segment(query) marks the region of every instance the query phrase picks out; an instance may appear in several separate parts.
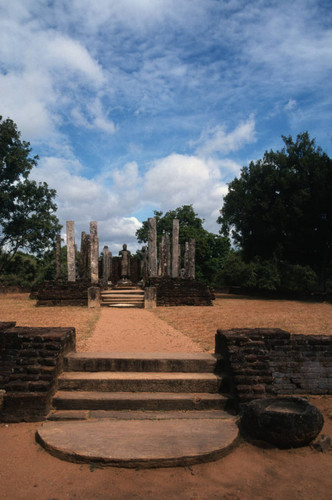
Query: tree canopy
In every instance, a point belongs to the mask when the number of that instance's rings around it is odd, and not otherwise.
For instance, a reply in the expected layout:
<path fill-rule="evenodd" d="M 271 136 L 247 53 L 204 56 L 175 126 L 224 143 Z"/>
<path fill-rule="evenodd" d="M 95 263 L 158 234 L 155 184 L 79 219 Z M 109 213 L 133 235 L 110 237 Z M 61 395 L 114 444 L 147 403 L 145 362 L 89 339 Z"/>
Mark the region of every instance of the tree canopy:
<path fill-rule="evenodd" d="M 37 165 L 38 156 L 30 156 L 31 152 L 30 143 L 21 140 L 16 124 L 10 119 L 3 120 L 0 116 L 0 270 L 4 269 L 19 250 L 29 251 L 38 256 L 52 246 L 56 235 L 60 228 L 56 214 L 57 207 L 54 200 L 56 195 L 55 190 L 49 188 L 46 182 L 38 183 L 28 178 L 33 167 Z"/>
<path fill-rule="evenodd" d="M 172 231 L 173 219 L 178 219 L 180 228 L 179 238 L 183 256 L 185 242 L 192 238 L 196 239 L 196 278 L 201 281 L 211 284 L 215 284 L 217 276 L 220 270 L 223 260 L 231 247 L 228 238 L 211 233 L 204 229 L 203 224 L 204 220 L 200 219 L 193 209 L 192 205 L 183 205 L 183 206 L 167 212 L 164 215 L 162 211 L 154 211 L 154 216 L 157 222 L 157 239 L 159 243 L 163 234 L 167 233 L 171 235 Z M 142 227 L 136 231 L 136 235 L 140 243 L 146 243 L 148 239 L 148 221 L 144 221 Z"/>
<path fill-rule="evenodd" d="M 250 163 L 249 167 L 242 168 L 239 178 L 235 178 L 229 185 L 229 192 L 225 197 L 218 221 L 222 226 L 221 233 L 226 236 L 231 235 L 235 243 L 242 251 L 243 257 L 247 262 L 257 257 L 265 259 L 274 259 L 304 266 L 309 265 L 319 275 L 321 286 L 326 282 L 326 271 L 332 260 L 331 252 L 332 246 L 332 161 L 306 132 L 298 135 L 295 141 L 290 137 L 282 137 L 285 145 L 281 151 L 265 152 L 263 159 Z"/>

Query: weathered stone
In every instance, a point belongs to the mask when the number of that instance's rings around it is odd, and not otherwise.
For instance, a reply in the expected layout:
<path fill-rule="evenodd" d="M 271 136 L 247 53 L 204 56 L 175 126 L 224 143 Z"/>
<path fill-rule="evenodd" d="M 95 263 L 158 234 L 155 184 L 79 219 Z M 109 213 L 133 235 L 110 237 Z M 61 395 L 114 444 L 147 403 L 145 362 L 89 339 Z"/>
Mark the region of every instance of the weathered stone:
<path fill-rule="evenodd" d="M 90 224 L 90 263 L 91 279 L 91 283 L 98 283 L 99 278 L 98 265 L 99 249 L 99 245 L 97 229 L 97 221 L 91 221 Z"/>
<path fill-rule="evenodd" d="M 157 291 L 156 287 L 146 287 L 144 291 L 144 307 L 147 309 L 151 309 L 157 307 Z"/>
<path fill-rule="evenodd" d="M 90 235 L 88 235 L 84 232 L 82 232 L 81 235 L 80 261 L 79 270 L 79 276 L 83 279 L 88 279 L 89 275 L 89 271 L 90 251 Z"/>
<path fill-rule="evenodd" d="M 162 236 L 161 242 L 159 246 L 159 259 L 158 272 L 158 276 L 164 277 L 170 275 L 170 241 L 169 236 L 170 235 L 166 234 Z"/>
<path fill-rule="evenodd" d="M 196 243 L 195 239 L 190 239 L 188 246 L 188 258 L 186 274 L 189 279 L 195 279 L 195 261 Z"/>
<path fill-rule="evenodd" d="M 75 243 L 75 236 L 74 221 L 67 221 L 66 224 L 67 251 L 67 262 L 68 282 L 76 282 L 76 266 Z"/>
<path fill-rule="evenodd" d="M 122 280 L 127 279 L 129 279 L 131 272 L 130 266 L 131 260 L 131 252 L 127 250 L 127 245 L 123 243 L 123 248 L 119 253 L 120 258 L 121 256 L 121 278 Z"/>
<path fill-rule="evenodd" d="M 149 277 L 157 277 L 157 239 L 156 218 L 149 218 L 148 221 L 148 273 Z"/>
<path fill-rule="evenodd" d="M 187 242 L 185 242 L 185 246 L 184 261 L 184 273 L 183 277 L 186 278 L 188 278 L 189 260 L 189 243 Z"/>
<path fill-rule="evenodd" d="M 61 235 L 59 234 L 57 234 L 56 239 L 56 280 L 62 279 L 61 278 Z"/>
<path fill-rule="evenodd" d="M 282 448 L 288 448 L 304 446 L 309 444 L 319 433 L 323 426 L 324 420 L 322 415 L 318 409 L 303 399 L 294 397 L 288 398 L 279 398 L 255 400 L 244 406 L 243 415 L 241 421 L 241 430 L 248 436 L 252 438 L 265 441 Z"/>
<path fill-rule="evenodd" d="M 179 235 L 179 222 L 178 218 L 173 220 L 172 241 L 172 271 L 171 275 L 174 279 L 179 277 L 179 273 L 180 265 L 179 267 L 180 256 Z"/>
<path fill-rule="evenodd" d="M 108 246 L 104 246 L 103 251 L 103 285 L 104 289 L 107 289 L 108 287 L 108 281 L 110 272 L 109 265 L 110 265 L 109 252 Z"/>
<path fill-rule="evenodd" d="M 100 288 L 98 287 L 90 287 L 88 290 L 88 307 L 91 308 L 96 308 L 100 307 Z"/>
<path fill-rule="evenodd" d="M 140 278 L 142 279 L 142 283 L 144 287 L 145 286 L 147 278 L 148 266 L 148 252 L 146 246 L 143 246 L 140 253 L 141 253 L 140 272 Z"/>

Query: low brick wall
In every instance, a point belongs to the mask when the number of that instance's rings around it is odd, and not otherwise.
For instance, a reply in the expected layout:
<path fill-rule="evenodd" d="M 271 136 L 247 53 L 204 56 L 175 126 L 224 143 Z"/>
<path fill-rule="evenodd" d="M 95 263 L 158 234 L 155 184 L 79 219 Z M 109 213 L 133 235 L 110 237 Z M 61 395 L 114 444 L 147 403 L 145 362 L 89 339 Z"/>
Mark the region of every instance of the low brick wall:
<path fill-rule="evenodd" d="M 67 328 L 44 328 L 14 327 L 15 323 L 0 323 L 0 390 L 6 390 L 0 411 L 0 420 L 10 422 L 43 420 L 49 411 L 51 399 L 56 387 L 57 376 L 63 369 L 63 358 L 66 353 L 75 349 L 75 329 L 71 327 Z"/>
<path fill-rule="evenodd" d="M 304 335 L 297 335 L 278 329 L 244 329 L 218 330 L 216 337 L 216 352 L 223 355 L 230 378 L 235 399 L 239 405 L 253 399 L 285 395 L 317 394 L 321 395 L 332 394 L 332 336 Z"/>
<path fill-rule="evenodd" d="M 90 280 L 86 280 L 80 279 L 75 282 L 61 281 L 51 281 L 45 282 L 39 287 L 37 291 L 32 293 L 30 297 L 37 299 L 37 306 L 88 306 L 88 289 L 91 285 Z"/>
<path fill-rule="evenodd" d="M 157 288 L 157 306 L 180 306 L 184 305 L 201 306 L 211 306 L 214 297 L 209 287 L 192 279 L 179 279 L 166 277 L 164 278 L 150 278 L 148 286 Z"/>

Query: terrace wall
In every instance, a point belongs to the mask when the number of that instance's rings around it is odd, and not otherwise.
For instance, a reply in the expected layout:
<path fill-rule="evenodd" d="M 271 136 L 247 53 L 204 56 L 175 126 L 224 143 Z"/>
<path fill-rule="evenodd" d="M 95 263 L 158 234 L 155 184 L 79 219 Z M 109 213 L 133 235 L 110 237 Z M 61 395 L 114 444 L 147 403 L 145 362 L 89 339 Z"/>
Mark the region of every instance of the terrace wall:
<path fill-rule="evenodd" d="M 71 327 L 67 328 L 43 328 L 15 327 L 15 323 L 0 323 L 0 389 L 5 391 L 0 411 L 0 420 L 12 422 L 27 421 L 36 421 L 43 420 L 50 410 L 50 402 L 56 387 L 57 376 L 63 369 L 63 358 L 66 353 L 75 349 L 75 329 Z"/>
<path fill-rule="evenodd" d="M 223 355 L 232 384 L 233 392 L 239 405 L 253 399 L 284 395 L 319 394 L 317 395 L 332 394 L 332 337 L 316 335 L 293 335 L 288 332 L 278 329 L 244 329 L 218 330 L 216 336 L 216 352 Z"/>

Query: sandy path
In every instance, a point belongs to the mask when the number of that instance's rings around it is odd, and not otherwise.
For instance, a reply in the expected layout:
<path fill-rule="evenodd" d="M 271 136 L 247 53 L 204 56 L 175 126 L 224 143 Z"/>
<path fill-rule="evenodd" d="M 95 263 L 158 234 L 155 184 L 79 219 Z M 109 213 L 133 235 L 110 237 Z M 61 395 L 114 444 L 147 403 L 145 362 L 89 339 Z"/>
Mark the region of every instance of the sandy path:
<path fill-rule="evenodd" d="M 96 324 L 93 334 L 87 341 L 83 342 L 77 341 L 77 351 L 84 352 L 116 351 L 119 352 L 199 352 L 203 349 L 188 337 L 148 311 L 143 309 L 128 309 L 102 308 L 100 317 Z"/>

